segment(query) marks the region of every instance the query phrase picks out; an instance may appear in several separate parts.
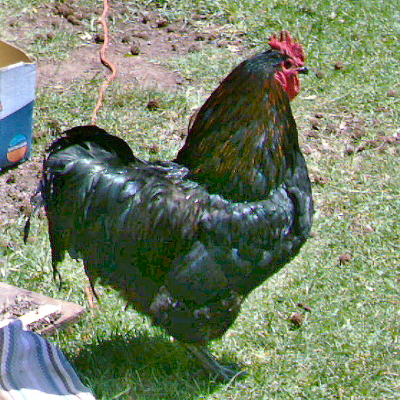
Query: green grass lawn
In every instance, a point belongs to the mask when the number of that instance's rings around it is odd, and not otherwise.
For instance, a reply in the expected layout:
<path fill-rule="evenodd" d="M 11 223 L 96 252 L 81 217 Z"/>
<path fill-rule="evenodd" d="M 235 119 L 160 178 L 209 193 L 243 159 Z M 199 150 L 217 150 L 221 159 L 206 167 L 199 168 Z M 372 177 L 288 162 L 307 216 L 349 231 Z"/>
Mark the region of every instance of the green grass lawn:
<path fill-rule="evenodd" d="M 239 33 L 247 55 L 263 50 L 270 34 L 286 28 L 305 45 L 311 74 L 302 78 L 303 90 L 292 104 L 313 182 L 316 213 L 312 236 L 296 259 L 249 296 L 237 321 L 224 337 L 210 346 L 222 362 L 239 364 L 248 371 L 244 379 L 230 385 L 213 382 L 186 353 L 161 330 L 150 326 L 146 318 L 124 307 L 123 303 L 113 291 L 101 288 L 101 305 L 81 321 L 52 338 L 76 367 L 84 382 L 91 387 L 98 399 L 378 399 L 398 399 L 400 395 L 400 153 L 399 147 L 400 129 L 400 10 L 397 1 L 307 1 L 195 0 L 187 1 L 124 1 L 131 12 L 145 3 L 148 10 L 157 9 L 169 19 L 199 24 L 198 15 L 206 16 L 208 22 L 217 24 L 229 34 Z M 116 82 L 106 91 L 106 101 L 97 121 L 99 125 L 128 140 L 137 155 L 143 157 L 172 158 L 181 143 L 173 133 L 185 130 L 193 109 L 198 107 L 225 74 L 245 56 L 223 48 L 205 48 L 198 53 L 190 53 L 178 59 L 163 59 L 163 65 L 180 72 L 187 82 L 175 92 L 133 89 Z M 65 284 L 60 292 L 52 280 L 48 240 L 44 218 L 34 221 L 30 243 L 25 247 L 20 237 L 24 222 L 22 216 L 19 226 L 10 225 L 0 232 L 0 280 L 86 305 L 84 290 L 87 283 L 80 264 L 68 259 L 60 266 Z M 49 121 L 59 121 L 63 128 L 89 122 L 101 80 L 86 82 L 83 77 L 61 92 L 38 89 L 35 116 L 35 134 L 42 139 L 36 142 L 35 155 L 40 155 L 51 140 Z M 20 16 L 32 13 L 46 2 L 21 0 L 17 2 L 0 1 L 0 29 L 6 32 L 4 15 Z M 61 36 L 52 44 L 51 58 L 65 57 L 66 39 Z M 49 49 L 38 41 L 30 41 L 27 50 L 43 57 L 50 57 Z M 155 96 L 162 102 L 159 109 L 151 111 L 145 108 L 148 99 Z M 304 316 L 304 323 L 298 326 L 289 321 L 294 312 Z M 82 4 L 94 4 L 88 0 L 80 0 Z"/>

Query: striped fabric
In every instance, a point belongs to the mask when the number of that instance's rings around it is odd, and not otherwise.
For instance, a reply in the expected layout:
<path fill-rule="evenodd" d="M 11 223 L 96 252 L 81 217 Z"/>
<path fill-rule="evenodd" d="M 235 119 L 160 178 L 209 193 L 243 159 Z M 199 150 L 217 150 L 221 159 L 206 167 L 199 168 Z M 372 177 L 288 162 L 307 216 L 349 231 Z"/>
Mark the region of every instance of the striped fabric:
<path fill-rule="evenodd" d="M 0 329 L 0 400 L 95 400 L 89 389 L 83 385 L 74 369 L 58 348 L 33 332 L 23 330 L 21 321 L 17 320 Z"/>

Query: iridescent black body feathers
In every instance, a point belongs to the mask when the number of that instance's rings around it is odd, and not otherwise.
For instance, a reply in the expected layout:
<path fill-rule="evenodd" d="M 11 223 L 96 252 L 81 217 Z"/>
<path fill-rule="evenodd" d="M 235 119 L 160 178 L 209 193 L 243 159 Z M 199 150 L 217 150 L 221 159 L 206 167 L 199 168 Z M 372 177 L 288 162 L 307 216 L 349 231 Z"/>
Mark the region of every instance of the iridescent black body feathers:
<path fill-rule="evenodd" d="M 183 342 L 201 344 L 221 336 L 235 320 L 243 300 L 250 292 L 294 257 L 309 236 L 313 211 L 310 183 L 305 162 L 299 148 L 296 125 L 292 115 L 288 97 L 273 76 L 287 57 L 272 49 L 241 63 L 218 87 L 197 114 L 185 144 L 174 162 L 147 162 L 137 159 L 125 142 L 94 126 L 77 127 L 68 131 L 50 147 L 40 188 L 47 214 L 54 267 L 62 260 L 66 251 L 73 257 L 82 259 L 88 276 L 118 290 L 131 306 L 151 317 L 154 323 L 162 326 L 172 335 Z"/>

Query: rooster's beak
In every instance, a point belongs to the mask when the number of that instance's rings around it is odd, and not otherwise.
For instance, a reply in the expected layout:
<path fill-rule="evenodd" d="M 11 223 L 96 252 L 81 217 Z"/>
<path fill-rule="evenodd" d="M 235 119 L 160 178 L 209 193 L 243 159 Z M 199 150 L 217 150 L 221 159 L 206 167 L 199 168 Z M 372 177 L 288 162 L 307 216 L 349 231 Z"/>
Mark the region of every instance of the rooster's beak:
<path fill-rule="evenodd" d="M 301 67 L 300 67 L 295 70 L 299 73 L 308 74 L 309 72 L 308 68 L 305 66 Z"/>

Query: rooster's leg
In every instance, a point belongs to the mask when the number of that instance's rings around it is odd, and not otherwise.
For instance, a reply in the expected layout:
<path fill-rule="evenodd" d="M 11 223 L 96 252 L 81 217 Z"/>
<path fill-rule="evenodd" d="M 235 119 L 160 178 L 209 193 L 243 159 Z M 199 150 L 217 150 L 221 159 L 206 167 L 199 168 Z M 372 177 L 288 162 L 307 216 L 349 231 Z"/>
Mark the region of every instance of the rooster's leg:
<path fill-rule="evenodd" d="M 96 299 L 98 303 L 99 299 L 99 298 L 95 289 L 93 280 L 92 280 L 90 276 L 88 275 L 89 284 L 90 285 L 85 288 L 85 290 L 90 308 L 97 308 L 96 304 L 94 299 Z"/>
<path fill-rule="evenodd" d="M 218 362 L 205 346 L 201 345 L 191 344 L 185 343 L 185 347 L 197 358 L 205 369 L 216 376 L 219 379 L 224 381 L 229 382 L 233 380 L 239 376 L 244 374 L 244 371 L 236 371 L 220 364 Z"/>

